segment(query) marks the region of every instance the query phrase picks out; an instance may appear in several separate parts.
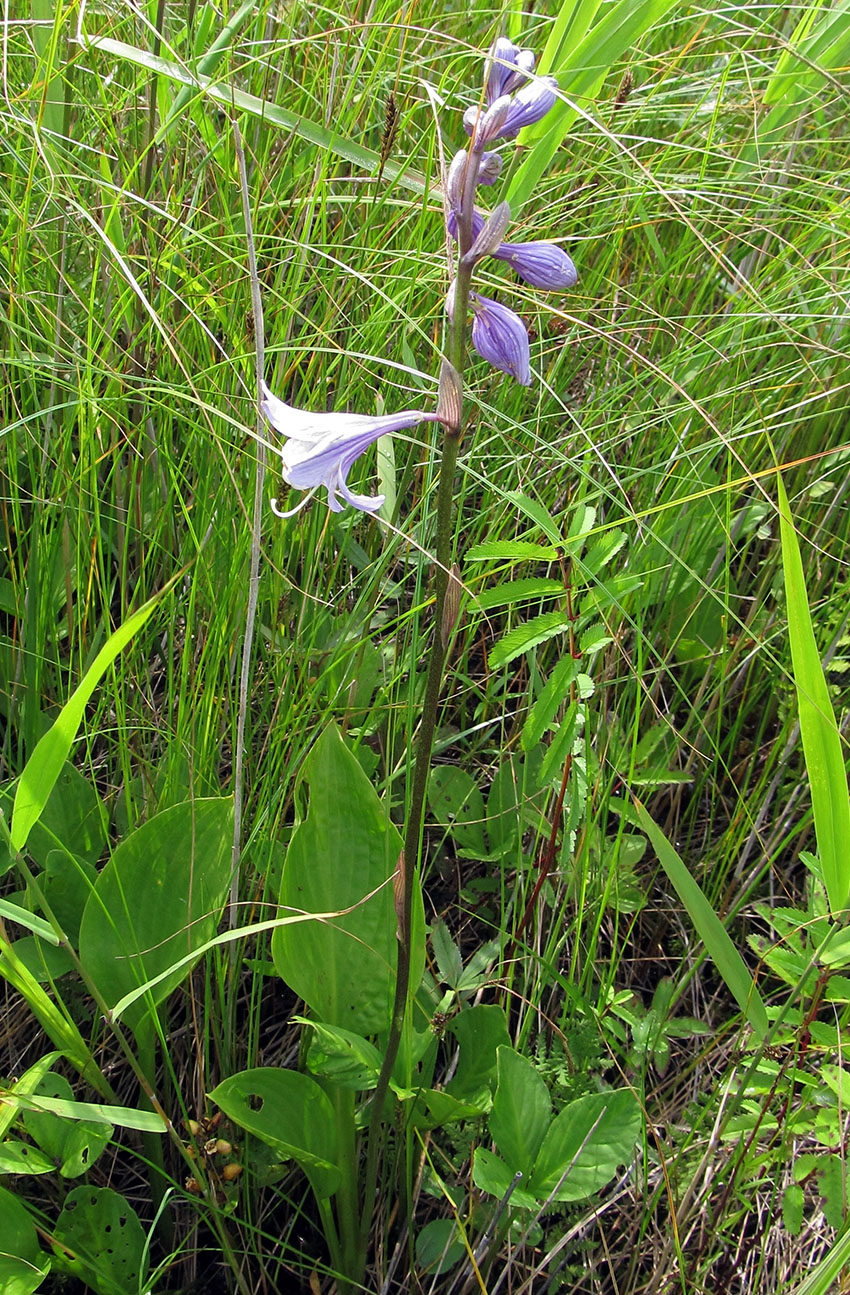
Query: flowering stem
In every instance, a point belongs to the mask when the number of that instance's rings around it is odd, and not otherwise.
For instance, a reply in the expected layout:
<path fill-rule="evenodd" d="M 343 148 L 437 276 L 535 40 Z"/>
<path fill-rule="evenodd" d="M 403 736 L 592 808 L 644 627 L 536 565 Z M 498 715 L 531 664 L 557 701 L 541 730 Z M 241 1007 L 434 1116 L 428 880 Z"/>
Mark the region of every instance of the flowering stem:
<path fill-rule="evenodd" d="M 435 596 L 434 626 L 401 863 L 401 892 L 399 907 L 397 973 L 391 1023 L 384 1057 L 372 1104 L 367 1143 L 364 1205 L 360 1235 L 364 1258 L 374 1209 L 378 1159 L 378 1135 L 390 1078 L 398 1053 L 408 1002 L 412 945 L 412 905 L 415 878 L 420 851 L 424 809 L 446 652 L 451 628 L 443 626 L 452 554 L 452 509 L 455 473 L 462 430 L 462 394 L 456 427 L 446 426 L 442 447 L 437 502 Z M 472 150 L 469 160 L 458 228 L 460 262 L 456 282 L 449 337 L 448 358 L 462 381 L 466 352 L 466 328 L 472 266 L 463 266 L 463 258 L 473 241 L 473 202 L 481 156 Z"/>

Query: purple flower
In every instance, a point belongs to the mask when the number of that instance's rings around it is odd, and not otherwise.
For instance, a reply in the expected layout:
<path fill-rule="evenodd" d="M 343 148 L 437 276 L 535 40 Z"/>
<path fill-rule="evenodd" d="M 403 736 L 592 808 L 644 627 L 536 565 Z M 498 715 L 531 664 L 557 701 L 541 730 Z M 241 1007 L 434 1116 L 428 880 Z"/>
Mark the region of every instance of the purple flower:
<path fill-rule="evenodd" d="M 522 49 L 505 37 L 496 40 L 490 50 L 486 73 L 485 93 L 488 106 L 503 95 L 511 93 L 526 81 L 528 74 L 534 70 L 535 57 L 531 49 Z"/>
<path fill-rule="evenodd" d="M 472 339 L 473 345 L 480 356 L 498 369 L 512 376 L 523 385 L 528 386 L 531 382 L 528 333 L 522 321 L 516 313 L 492 299 L 470 292 L 469 299 L 473 312 Z"/>
<path fill-rule="evenodd" d="M 288 517 L 297 513 L 321 486 L 327 490 L 329 508 L 336 513 L 343 509 L 338 496 L 355 508 L 372 513 L 382 506 L 385 497 L 356 495 L 347 486 L 347 476 L 356 458 L 383 434 L 409 428 L 423 421 L 437 421 L 437 414 L 406 410 L 393 415 L 369 416 L 346 413 L 314 413 L 300 410 L 283 403 L 263 382 L 261 409 L 268 422 L 285 440 L 280 450 L 283 479 L 292 487 L 309 492 L 294 509 L 282 511 L 275 498 L 271 500 L 272 509 L 278 517 Z"/>
<path fill-rule="evenodd" d="M 518 276 L 533 286 L 546 290 L 563 290 L 574 286 L 577 281 L 577 271 L 571 257 L 558 245 L 543 240 L 523 243 L 503 242 L 489 254 L 508 263 Z M 473 234 L 476 240 L 484 227 L 485 218 L 476 210 L 473 214 Z M 457 239 L 457 216 L 451 212 L 448 219 L 448 229 L 453 238 Z"/>

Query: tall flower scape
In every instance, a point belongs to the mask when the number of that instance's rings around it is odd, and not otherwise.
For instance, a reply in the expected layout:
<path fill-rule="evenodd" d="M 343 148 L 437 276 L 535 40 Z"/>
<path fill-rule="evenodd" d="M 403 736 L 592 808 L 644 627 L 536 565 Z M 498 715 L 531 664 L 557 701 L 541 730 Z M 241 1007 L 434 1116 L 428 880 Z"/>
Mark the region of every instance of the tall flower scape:
<path fill-rule="evenodd" d="M 470 140 L 468 146 L 456 152 L 450 165 L 445 188 L 448 231 L 459 247 L 459 268 L 445 302 L 450 323 L 449 358 L 443 363 L 437 412 L 407 411 L 375 417 L 343 413 L 306 413 L 284 403 L 264 386 L 261 408 L 270 425 L 285 439 L 280 449 L 283 480 L 295 489 L 308 491 L 295 507 L 284 512 L 273 499 L 272 508 L 282 518 L 297 512 L 323 486 L 330 509 L 340 511 L 344 502 L 367 513 L 381 508 L 385 497 L 353 494 L 347 486 L 347 476 L 354 461 L 383 434 L 410 428 L 422 421 L 442 421 L 452 437 L 459 434 L 467 317 L 472 310 L 472 344 L 481 357 L 525 386 L 531 383 L 528 331 L 519 316 L 505 304 L 471 290 L 472 271 L 488 257 L 507 263 L 518 277 L 540 290 L 563 290 L 574 286 L 578 276 L 571 257 L 555 242 L 504 242 L 510 219 L 508 203 L 500 202 L 487 216 L 474 205 L 478 188 L 496 185 L 502 171 L 503 155 L 492 146 L 515 139 L 522 128 L 540 121 L 557 101 L 557 83 L 553 77 L 534 77 L 534 53 L 502 37 L 495 42 L 488 55 L 482 104 L 466 109 L 462 123 Z"/>

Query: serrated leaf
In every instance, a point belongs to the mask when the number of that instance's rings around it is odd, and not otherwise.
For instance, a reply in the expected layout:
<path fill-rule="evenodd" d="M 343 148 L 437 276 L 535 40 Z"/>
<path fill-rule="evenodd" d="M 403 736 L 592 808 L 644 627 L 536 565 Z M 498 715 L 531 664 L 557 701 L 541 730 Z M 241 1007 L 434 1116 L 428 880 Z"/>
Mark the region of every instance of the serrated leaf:
<path fill-rule="evenodd" d="M 564 587 L 562 582 L 548 577 L 528 577 L 500 584 L 491 589 L 483 590 L 476 596 L 476 606 L 485 611 L 496 607 L 509 606 L 537 597 L 564 596 Z"/>
<path fill-rule="evenodd" d="M 564 541 L 559 528 L 554 520 L 542 504 L 520 492 L 507 491 L 506 496 L 524 515 L 537 524 L 549 540 L 558 547 L 563 547 Z"/>
<path fill-rule="evenodd" d="M 558 611 L 544 614 L 509 631 L 494 647 L 489 654 L 488 663 L 491 669 L 498 669 L 542 643 L 569 630 L 571 622 L 566 612 Z"/>
<path fill-rule="evenodd" d="M 557 711 L 569 698 L 570 686 L 578 672 L 578 661 L 569 654 L 557 663 L 539 696 L 532 706 L 522 733 L 521 744 L 524 750 L 528 752 L 538 745 L 547 729 L 554 724 Z"/>
<path fill-rule="evenodd" d="M 612 530 L 604 534 L 591 544 L 581 561 L 582 570 L 590 577 L 596 577 L 612 560 L 625 544 L 627 539 L 626 532 L 619 530 Z"/>
<path fill-rule="evenodd" d="M 452 938 L 445 923 L 440 918 L 436 918 L 431 924 L 431 941 L 442 983 L 446 984 L 451 988 L 457 988 L 463 972 L 463 964 L 460 952 Z"/>
<path fill-rule="evenodd" d="M 464 555 L 465 561 L 499 560 L 514 561 L 537 560 L 543 562 L 555 562 L 558 557 L 557 548 L 550 546 L 545 546 L 533 541 L 510 540 L 512 541 L 486 541 L 472 546 Z"/>
<path fill-rule="evenodd" d="M 583 655 L 590 655 L 599 651 L 613 641 L 612 637 L 603 626 L 597 624 L 588 628 L 582 635 L 580 641 L 580 650 Z"/>

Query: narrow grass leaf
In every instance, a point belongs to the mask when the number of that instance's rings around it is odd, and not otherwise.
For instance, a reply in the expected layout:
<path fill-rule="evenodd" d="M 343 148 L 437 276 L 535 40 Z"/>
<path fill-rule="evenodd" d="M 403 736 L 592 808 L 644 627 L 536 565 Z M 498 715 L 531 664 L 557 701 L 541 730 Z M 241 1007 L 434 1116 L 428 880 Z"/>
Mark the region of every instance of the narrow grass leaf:
<path fill-rule="evenodd" d="M 834 915 L 847 908 L 850 889 L 850 805 L 842 746 L 811 622 L 801 555 L 782 478 L 777 474 L 780 511 L 780 531 L 793 673 L 797 691 L 801 735 L 805 762 L 810 784 L 815 831 L 819 856 L 831 909 Z"/>
<path fill-rule="evenodd" d="M 38 820 L 68 756 L 83 718 L 86 706 L 106 670 L 150 617 L 161 597 L 161 592 L 136 611 L 109 638 L 94 660 L 54 723 L 37 744 L 21 776 L 15 797 L 11 830 L 12 847 L 16 851 L 23 849 L 32 828 Z"/>
<path fill-rule="evenodd" d="M 127 1107 L 83 1102 L 47 1096 L 21 1094 L 14 1090 L 1 1090 L 3 1102 L 12 1104 L 22 1111 L 45 1113 L 65 1119 L 77 1121 L 87 1121 L 106 1126 L 118 1126 L 145 1132 L 163 1134 L 168 1130 L 163 1118 L 152 1111 L 148 1112 Z"/>
<path fill-rule="evenodd" d="M 377 175 L 381 169 L 381 160 L 378 153 L 328 129 L 301 114 L 289 111 L 230 85 L 218 85 L 208 76 L 193 73 L 185 67 L 132 45 L 106 37 L 91 37 L 89 45 L 120 60 L 142 68 L 154 74 L 167 77 L 228 108 L 235 108 L 279 128 L 340 157 L 371 175 Z M 425 178 L 406 163 L 390 160 L 383 166 L 383 176 L 419 194 L 426 192 L 427 186 Z"/>
<path fill-rule="evenodd" d="M 562 50 L 561 56 L 547 70 L 558 79 L 561 94 L 585 108 L 595 99 L 610 68 L 656 23 L 676 4 L 678 0 L 618 0 L 587 33 L 581 41 Z M 506 195 L 513 211 L 528 199 L 578 115 L 577 107 L 561 98 L 542 121 L 521 131 L 518 141 L 521 147 L 532 145 L 526 158 L 515 174 Z"/>
<path fill-rule="evenodd" d="M 708 900 L 677 853 L 642 804 L 635 798 L 634 803 L 639 823 L 649 839 L 664 870 L 682 902 L 717 969 L 759 1039 L 764 1037 L 768 1028 L 767 1012 L 762 998 L 744 961 Z"/>

